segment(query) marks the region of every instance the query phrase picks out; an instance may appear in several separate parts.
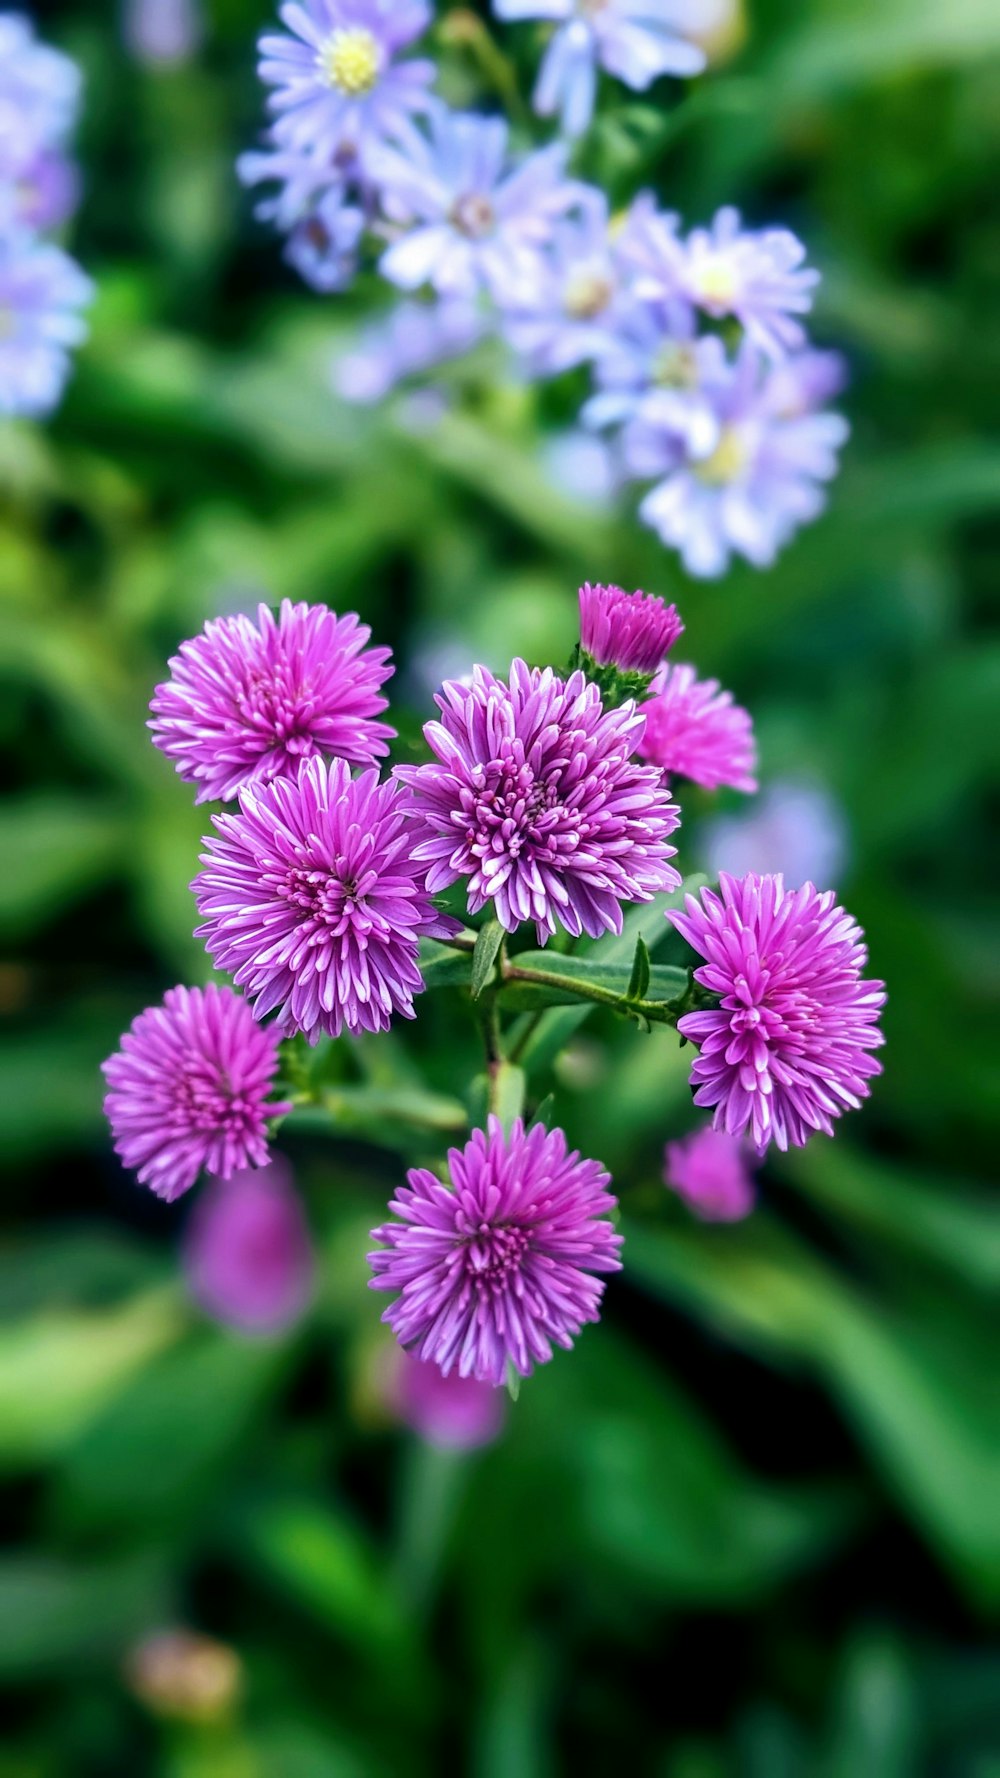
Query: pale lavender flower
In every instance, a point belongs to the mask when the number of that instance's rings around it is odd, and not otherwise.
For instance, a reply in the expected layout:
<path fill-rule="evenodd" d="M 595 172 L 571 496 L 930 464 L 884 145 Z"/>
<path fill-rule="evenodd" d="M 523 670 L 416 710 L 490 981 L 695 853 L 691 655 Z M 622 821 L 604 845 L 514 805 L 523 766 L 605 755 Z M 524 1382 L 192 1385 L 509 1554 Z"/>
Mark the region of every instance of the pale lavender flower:
<path fill-rule="evenodd" d="M 305 220 L 315 209 L 321 198 L 333 192 L 347 202 L 345 176 L 330 167 L 323 167 L 307 154 L 271 144 L 263 149 L 247 151 L 238 158 L 236 168 L 241 183 L 248 188 L 264 185 L 277 185 L 277 191 L 266 196 L 257 204 L 254 213 L 259 220 L 270 222 L 281 232 L 287 232 Z"/>
<path fill-rule="evenodd" d="M 743 1141 L 707 1125 L 681 1141 L 666 1145 L 664 1153 L 664 1182 L 682 1198 L 696 1217 L 705 1222 L 733 1222 L 745 1219 L 753 1209 L 756 1197 L 751 1158 Z"/>
<path fill-rule="evenodd" d="M 393 780 L 379 784 L 377 769 L 352 779 L 346 762 L 304 759 L 296 776 L 243 787 L 238 814 L 212 817 L 217 834 L 207 840 L 202 871 L 192 886 L 203 923 L 197 930 L 218 968 L 229 973 L 250 998 L 258 1019 L 277 1011 L 277 1027 L 284 1036 L 301 1032 L 313 1043 L 322 1034 L 386 1031 L 393 1016 L 414 1017 L 413 998 L 424 986 L 417 963 L 420 936 L 447 936 L 456 926 L 436 913 L 424 884 L 424 868 L 414 861 L 413 829 L 405 811 L 405 794 Z"/>
<path fill-rule="evenodd" d="M 366 405 L 383 400 L 402 380 L 427 371 L 472 349 L 484 335 L 487 321 L 474 304 L 458 299 L 438 302 L 403 301 L 364 330 L 355 343 L 336 358 L 332 367 L 332 382 L 337 393 L 349 402 Z"/>
<path fill-rule="evenodd" d="M 868 956 L 859 927 L 837 903 L 834 891 L 818 892 L 811 883 L 787 892 L 781 876 L 751 874 L 741 880 L 722 874 L 719 894 L 705 888 L 699 898 L 687 897 L 685 911 L 668 916 L 706 963 L 695 971 L 695 980 L 720 1000 L 717 1008 L 683 1015 L 677 1029 L 701 1051 L 690 1073 L 696 1105 L 714 1108 L 714 1126 L 735 1137 L 749 1131 L 759 1153 L 772 1141 L 781 1149 L 803 1145 L 816 1130 L 833 1135 L 833 1120 L 869 1096 L 868 1080 L 882 1069 L 869 1052 L 884 1042 L 877 1020 L 886 999 L 884 983 L 862 978 Z"/>
<path fill-rule="evenodd" d="M 495 15 L 502 20 L 543 19 L 559 23 L 540 69 L 534 99 L 535 109 L 541 116 L 561 115 L 563 129 L 571 136 L 582 134 L 588 127 L 594 111 L 598 70 L 603 69 L 635 90 L 644 91 L 661 75 L 689 76 L 701 72 L 707 63 L 704 51 L 694 40 L 695 34 L 714 24 L 719 0 L 493 0 Z"/>
<path fill-rule="evenodd" d="M 663 769 L 670 777 L 680 776 L 711 790 L 724 785 L 749 794 L 756 790 L 756 747 L 751 717 L 715 679 L 699 681 L 691 665 L 664 665 L 653 682 L 648 699 L 640 707 L 647 722 L 637 750 L 642 757 Z"/>
<path fill-rule="evenodd" d="M 501 1435 L 506 1417 L 505 1396 L 489 1382 L 452 1372 L 445 1376 L 436 1363 L 426 1362 L 393 1346 L 392 1351 L 396 1360 L 389 1382 L 389 1403 L 394 1413 L 426 1443 L 443 1450 L 471 1450 L 493 1443 Z"/>
<path fill-rule="evenodd" d="M 746 811 L 717 816 L 703 827 L 702 848 L 710 874 L 717 877 L 722 870 L 738 877 L 754 871 L 764 874 L 769 868 L 780 873 L 791 888 L 810 880 L 836 885 L 844 869 L 849 846 L 844 812 L 829 791 L 821 784 L 789 778 L 771 783 Z"/>
<path fill-rule="evenodd" d="M 74 212 L 79 199 L 80 180 L 76 166 L 60 148 L 42 148 L 20 166 L 15 176 L 5 177 L 2 166 L 2 150 L 0 150 L 0 231 L 22 231 L 25 236 L 41 233 L 62 226 Z"/>
<path fill-rule="evenodd" d="M 606 199 L 595 190 L 578 215 L 560 220 L 540 258 L 538 275 L 532 287 L 510 288 L 498 287 L 497 299 L 501 309 L 501 329 L 510 346 L 525 360 L 531 376 L 552 377 L 583 363 L 597 359 L 615 348 L 621 303 L 620 277 L 609 233 Z"/>
<path fill-rule="evenodd" d="M 125 0 L 124 35 L 126 46 L 136 60 L 154 68 L 171 68 L 181 66 L 193 56 L 200 46 L 204 23 L 199 0 Z"/>
<path fill-rule="evenodd" d="M 510 1367 L 523 1377 L 552 1357 L 554 1345 L 568 1350 L 584 1325 L 598 1319 L 604 1285 L 595 1274 L 618 1271 L 621 1241 L 608 1218 L 616 1206 L 608 1175 L 599 1164 L 568 1151 L 564 1133 L 537 1124 L 527 1131 L 518 1119 L 507 1136 L 497 1118 L 490 1116 L 488 1133 L 478 1129 L 464 1149 L 448 1151 L 450 1184 L 443 1184 L 428 1170 L 415 1168 L 388 1207 L 397 1218 L 372 1232 L 383 1247 L 369 1256 L 372 1288 L 400 1293 L 383 1315 L 403 1347 L 442 1371 L 501 1385 Z"/>
<path fill-rule="evenodd" d="M 662 431 L 679 440 L 694 459 L 710 455 L 719 441 L 720 425 L 712 394 L 714 361 L 706 358 L 706 342 L 697 340 L 695 311 L 685 303 L 646 303 L 630 298 L 619 308 L 613 339 L 592 365 L 596 392 L 585 404 L 581 415 L 586 426 L 603 430 L 640 417 L 658 436 Z"/>
<path fill-rule="evenodd" d="M 347 201 L 342 188 L 330 187 L 292 231 L 285 249 L 285 259 L 313 289 L 327 294 L 345 290 L 357 274 L 359 249 L 365 228 L 365 216 L 357 206 Z"/>
<path fill-rule="evenodd" d="M 674 216 L 650 216 L 645 230 L 633 235 L 633 259 L 636 270 L 635 291 L 638 298 L 662 301 L 685 299 L 715 320 L 735 316 L 752 342 L 776 361 L 805 345 L 805 330 L 794 317 L 809 312 L 820 273 L 804 265 L 805 248 L 792 232 L 784 228 L 744 229 L 739 211 L 727 206 L 719 210 L 709 227 L 693 229 L 683 240 L 678 234 Z M 635 245 L 641 239 L 645 251 Z"/>
<path fill-rule="evenodd" d="M 478 665 L 468 683 L 447 682 L 436 700 L 444 719 L 426 724 L 424 732 L 438 763 L 397 768 L 397 776 L 409 787 L 425 838 L 417 837 L 412 853 L 425 869 L 432 894 L 465 878 L 470 914 L 489 906 L 507 932 L 532 919 L 540 945 L 561 925 L 574 936 L 622 932 L 621 902 L 644 902 L 679 883 L 669 839 L 680 819 L 658 770 L 633 760 L 645 723 L 632 702 L 605 711 L 598 689 L 576 671 L 565 682 L 548 669 L 533 669 L 515 659 L 508 684 Z"/>
<path fill-rule="evenodd" d="M 275 142 L 328 168 L 368 165 L 370 155 L 388 141 L 400 139 L 410 148 L 416 143 L 413 117 L 428 110 L 435 69 L 430 61 L 397 58 L 427 28 L 432 14 L 425 0 L 290 0 L 279 9 L 286 32 L 261 37 L 259 73 L 263 82 L 274 89 L 269 100 Z"/>
<path fill-rule="evenodd" d="M 541 275 L 540 250 L 550 241 L 556 221 L 579 203 L 581 188 L 565 176 L 566 152 L 559 144 L 539 151 L 513 167 L 508 159 L 508 128 L 503 120 L 439 110 L 431 116 L 429 136 L 404 152 L 384 148 L 371 158 L 372 173 L 398 210 L 414 224 L 384 254 L 379 268 L 389 281 L 411 291 L 430 284 L 442 296 L 471 299 L 485 286 L 500 302 L 530 295 Z"/>
<path fill-rule="evenodd" d="M 45 416 L 60 400 L 70 371 L 70 350 L 86 337 L 87 329 L 80 312 L 92 301 L 94 287 L 73 259 L 55 246 L 37 243 L 24 233 L 0 234 L 0 415 Z"/>
<path fill-rule="evenodd" d="M 608 442 L 578 426 L 546 435 L 542 444 L 541 463 L 551 487 L 560 495 L 590 508 L 609 509 L 622 487 L 622 478 L 615 454 Z"/>
<path fill-rule="evenodd" d="M 202 1170 L 227 1178 L 243 1168 L 263 1165 L 268 1161 L 267 1121 L 291 1111 L 291 1104 L 268 1102 L 278 1065 L 277 1037 L 257 1024 L 246 1002 L 229 989 L 212 984 L 204 989 L 177 987 L 167 992 L 163 1004 L 140 1013 L 122 1040 L 121 1049 L 102 1065 L 109 1090 L 103 1104 L 119 1157 L 155 1195 L 170 1203 L 193 1185 Z"/>
<path fill-rule="evenodd" d="M 226 1180 L 215 1180 L 199 1196 L 186 1230 L 183 1252 L 183 1269 L 190 1292 L 205 1313 L 221 1323 L 250 1334 L 279 1334 L 298 1323 L 310 1303 L 315 1277 L 315 1263 L 308 1225 L 287 1162 L 277 1155 L 263 1168 L 237 1171 Z"/>
<path fill-rule="evenodd" d="M 655 673 L 685 627 L 675 606 L 667 604 L 657 596 L 640 591 L 628 593 L 619 587 L 585 584 L 579 592 L 581 647 L 597 665 L 615 667 L 624 672 Z"/>
<path fill-rule="evenodd" d="M 377 718 L 388 706 L 379 689 L 393 671 L 387 647 L 369 648 L 370 630 L 353 614 L 338 616 L 325 606 L 283 601 L 277 617 L 261 602 L 256 621 L 240 615 L 209 620 L 200 636 L 184 643 L 170 661 L 171 679 L 158 687 L 150 704 L 154 744 L 173 761 L 181 778 L 198 786 L 197 802 L 232 799 L 242 785 L 293 772 L 302 758 L 318 753 L 331 754 L 357 765 L 368 765 L 385 754 L 395 731 Z"/>
<path fill-rule="evenodd" d="M 708 337 L 697 344 L 701 390 L 712 403 L 718 423 L 717 441 L 709 454 L 696 454 L 672 415 L 647 406 L 624 428 L 623 441 L 627 466 L 634 477 L 657 482 L 640 505 L 640 516 L 668 546 L 676 548 L 690 574 L 710 578 L 723 574 L 735 552 L 757 567 L 768 567 L 799 526 L 817 517 L 826 503 L 822 484 L 836 475 L 838 450 L 848 435 L 847 423 L 837 413 L 812 411 L 813 354 L 805 354 L 805 385 L 797 383 L 795 358 L 770 371 L 756 349 L 746 341 L 733 361 L 727 359 L 721 341 Z"/>
<path fill-rule="evenodd" d="M 31 22 L 20 13 L 0 13 L 0 177 L 14 177 L 33 162 L 39 151 L 57 147 L 66 139 L 76 120 L 81 86 L 80 71 L 66 55 L 38 41 Z"/>

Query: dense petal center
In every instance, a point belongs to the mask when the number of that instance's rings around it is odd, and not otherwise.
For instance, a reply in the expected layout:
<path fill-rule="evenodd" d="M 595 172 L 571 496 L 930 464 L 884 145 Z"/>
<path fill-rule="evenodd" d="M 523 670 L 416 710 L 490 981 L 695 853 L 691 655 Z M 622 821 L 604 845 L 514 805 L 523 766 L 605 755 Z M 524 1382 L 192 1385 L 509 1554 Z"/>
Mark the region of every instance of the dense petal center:
<path fill-rule="evenodd" d="M 363 97 L 371 92 L 377 83 L 382 69 L 382 52 L 373 34 L 365 28 L 336 29 L 322 43 L 317 57 L 322 79 L 332 88 L 351 98 Z"/>

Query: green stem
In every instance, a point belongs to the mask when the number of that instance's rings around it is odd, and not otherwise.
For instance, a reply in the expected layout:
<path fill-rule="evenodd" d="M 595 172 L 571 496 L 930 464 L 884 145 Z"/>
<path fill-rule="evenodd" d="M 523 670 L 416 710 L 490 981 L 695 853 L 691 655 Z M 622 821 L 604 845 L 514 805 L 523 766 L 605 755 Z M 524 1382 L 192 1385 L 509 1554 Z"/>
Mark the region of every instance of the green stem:
<path fill-rule="evenodd" d="M 620 1011 L 639 1015 L 651 1023 L 675 1025 L 679 1013 L 674 1010 L 673 1003 L 631 999 L 599 984 L 568 978 L 555 972 L 520 967 L 515 964 L 506 964 L 502 972 L 504 981 L 517 982 L 571 992 L 575 997 Z M 520 1042 L 519 1049 L 523 1048 L 529 1032 Z"/>

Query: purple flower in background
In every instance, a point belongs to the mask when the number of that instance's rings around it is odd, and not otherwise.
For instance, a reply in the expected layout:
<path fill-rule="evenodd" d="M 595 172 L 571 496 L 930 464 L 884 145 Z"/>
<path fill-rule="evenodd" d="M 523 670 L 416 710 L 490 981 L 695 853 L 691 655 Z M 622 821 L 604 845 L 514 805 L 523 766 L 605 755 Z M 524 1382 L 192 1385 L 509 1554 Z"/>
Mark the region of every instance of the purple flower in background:
<path fill-rule="evenodd" d="M 495 15 L 502 20 L 545 19 L 560 23 L 542 63 L 534 98 L 535 110 L 542 116 L 561 114 L 563 130 L 574 136 L 585 132 L 594 113 L 598 68 L 602 68 L 635 90 L 645 91 L 661 74 L 692 75 L 701 72 L 707 62 L 704 52 L 691 37 L 714 24 L 719 0 L 493 0 Z"/>
<path fill-rule="evenodd" d="M 714 1108 L 714 1126 L 735 1137 L 749 1131 L 759 1153 L 773 1140 L 780 1149 L 803 1145 L 816 1129 L 832 1136 L 834 1119 L 869 1095 L 868 1079 L 881 1072 L 881 1065 L 867 1053 L 884 1042 L 877 1020 L 886 998 L 884 984 L 861 977 L 868 958 L 860 928 L 836 902 L 835 891 L 818 892 L 811 883 L 787 892 L 780 876 L 750 874 L 741 881 L 722 874 L 719 894 L 703 889 L 699 898 L 687 897 L 685 911 L 668 916 L 706 963 L 695 971 L 695 980 L 721 1000 L 717 1008 L 683 1015 L 677 1029 L 701 1051 L 690 1073 L 696 1105 Z"/>
<path fill-rule="evenodd" d="M 315 1265 L 308 1225 L 287 1163 L 278 1156 L 259 1170 L 244 1170 L 210 1184 L 200 1195 L 188 1223 L 183 1252 L 184 1271 L 191 1293 L 205 1313 L 222 1323 L 252 1334 L 277 1334 L 295 1325 L 308 1307 L 314 1283 Z"/>
<path fill-rule="evenodd" d="M 508 684 L 477 665 L 469 683 L 447 682 L 436 700 L 444 720 L 428 723 L 423 730 L 438 763 L 397 769 L 397 776 L 409 787 L 424 836 L 414 844 L 413 857 L 426 867 L 428 889 L 434 893 L 465 877 L 470 914 L 489 906 L 507 932 L 533 919 L 540 945 L 561 925 L 574 936 L 622 931 L 621 901 L 644 902 L 679 883 L 669 839 L 680 819 L 659 772 L 632 759 L 644 724 L 633 703 L 605 711 L 598 690 L 577 671 L 565 682 L 548 669 L 533 669 L 515 659 Z"/>
<path fill-rule="evenodd" d="M 140 1013 L 122 1040 L 121 1049 L 102 1065 L 109 1090 L 103 1103 L 119 1157 L 155 1195 L 171 1203 L 194 1184 L 201 1170 L 227 1178 L 243 1168 L 267 1163 L 267 1121 L 291 1111 L 289 1103 L 267 1103 L 279 1063 L 275 1032 L 261 1029 L 245 1002 L 229 989 L 212 984 L 204 989 L 177 987 L 167 992 L 162 1005 Z"/>
<path fill-rule="evenodd" d="M 250 188 L 266 184 L 276 184 L 279 190 L 258 203 L 254 213 L 259 220 L 271 222 L 282 232 L 287 232 L 308 218 L 323 196 L 336 192 L 346 205 L 346 188 L 343 177 L 329 168 L 322 167 L 306 154 L 271 145 L 265 149 L 248 151 L 239 157 L 236 164 L 238 177 L 243 185 Z"/>
<path fill-rule="evenodd" d="M 189 60 L 199 48 L 203 32 L 203 23 L 200 0 L 125 0 L 124 36 L 127 47 L 136 60 L 155 68 L 177 67 Z"/>
<path fill-rule="evenodd" d="M 301 759 L 322 752 L 364 766 L 384 755 L 395 730 L 375 719 L 388 706 L 379 689 L 393 671 L 387 647 L 367 648 L 371 631 L 352 614 L 338 616 L 324 606 L 283 601 L 277 619 L 262 602 L 256 623 L 242 614 L 208 621 L 201 636 L 183 643 L 170 663 L 172 678 L 157 688 L 150 706 L 154 744 L 172 760 L 181 778 L 198 786 L 197 802 L 232 799 L 243 785 L 294 772 Z"/>
<path fill-rule="evenodd" d="M 579 593 L 581 640 L 582 648 L 598 666 L 614 666 L 624 672 L 654 673 L 685 628 L 675 607 L 656 596 L 639 591 L 628 593 L 615 586 L 593 586 L 586 582 Z"/>
<path fill-rule="evenodd" d="M 716 680 L 698 681 L 691 666 L 676 664 L 663 667 L 652 685 L 650 698 L 640 706 L 647 723 L 637 748 L 640 755 L 673 776 L 684 777 L 710 790 L 725 786 L 748 793 L 756 791 L 756 748 L 751 717 Z"/>
<path fill-rule="evenodd" d="M 786 360 L 772 372 L 748 342 L 730 362 L 719 339 L 705 338 L 698 346 L 702 392 L 714 407 L 718 425 L 717 441 L 709 454 L 697 454 L 669 413 L 659 414 L 648 405 L 623 431 L 626 462 L 633 477 L 657 481 L 640 506 L 640 517 L 679 553 L 690 574 L 710 578 L 722 575 L 735 552 L 757 567 L 768 567 L 799 526 L 817 517 L 826 502 L 822 484 L 837 472 L 837 452 L 849 432 L 840 414 L 813 411 L 813 390 L 816 385 L 815 354 L 805 353 L 802 381 L 796 379 L 796 359 Z"/>
<path fill-rule="evenodd" d="M 0 13 L 0 178 L 16 177 L 22 169 L 32 164 L 39 150 L 53 148 L 62 143 L 75 124 L 81 88 L 80 72 L 70 58 L 37 40 L 31 22 L 18 13 Z"/>
<path fill-rule="evenodd" d="M 441 107 L 430 118 L 430 135 L 402 152 L 386 149 L 372 157 L 371 171 L 400 213 L 410 217 L 414 225 L 389 247 L 379 266 L 387 280 L 411 291 L 429 283 L 441 296 L 472 298 L 485 286 L 501 302 L 515 301 L 532 292 L 541 275 L 540 251 L 551 238 L 556 221 L 579 202 L 581 188 L 565 177 L 566 152 L 559 144 L 537 152 L 513 168 L 508 160 L 508 129 L 503 120 L 449 112 Z"/>
<path fill-rule="evenodd" d="M 452 1372 L 445 1376 L 436 1363 L 424 1361 L 393 1347 L 398 1362 L 390 1383 L 391 1406 L 398 1417 L 427 1443 L 440 1449 L 471 1450 L 492 1443 L 501 1435 L 506 1418 L 505 1396 L 490 1382 Z"/>
<path fill-rule="evenodd" d="M 424 986 L 417 963 L 419 937 L 449 935 L 455 925 L 438 916 L 425 889 L 423 868 L 414 862 L 414 832 L 404 810 L 405 797 L 394 780 L 379 783 L 377 769 L 353 779 L 345 761 L 303 760 L 296 776 L 243 787 L 238 814 L 212 817 L 218 836 L 207 839 L 202 871 L 192 884 L 203 923 L 197 930 L 218 968 L 229 972 L 252 1001 L 258 1019 L 277 1011 L 277 1025 L 283 1036 L 301 1032 L 313 1043 L 323 1034 L 387 1030 L 393 1016 L 414 1017 L 413 998 Z"/>
<path fill-rule="evenodd" d="M 765 874 L 768 868 L 780 873 L 789 887 L 797 887 L 807 880 L 836 884 L 844 869 L 848 848 L 848 838 L 844 813 L 829 791 L 820 784 L 790 779 L 772 782 L 748 810 L 716 817 L 703 828 L 703 847 L 707 868 L 714 877 L 723 871 L 738 877 L 753 871 Z"/>
<path fill-rule="evenodd" d="M 342 188 L 332 185 L 318 201 L 313 208 L 293 229 L 285 250 L 285 258 L 312 288 L 325 294 L 345 290 L 355 277 L 358 267 L 358 251 L 365 227 L 365 219 L 361 210 L 347 202 Z"/>
<path fill-rule="evenodd" d="M 532 376 L 555 376 L 614 348 L 617 336 L 619 275 L 609 236 L 607 206 L 602 194 L 595 192 L 579 215 L 560 220 L 540 258 L 537 278 L 530 287 L 497 288 L 503 334 L 515 351 L 525 360 Z"/>
<path fill-rule="evenodd" d="M 402 139 L 410 149 L 415 140 L 414 115 L 427 111 L 430 104 L 428 89 L 434 78 L 434 65 L 426 60 L 398 60 L 399 54 L 426 30 L 432 14 L 424 0 L 290 0 L 279 9 L 286 32 L 261 37 L 259 77 L 274 90 L 269 99 L 274 140 L 280 146 L 308 155 L 323 168 L 367 166 L 370 154 L 388 140 Z"/>
<path fill-rule="evenodd" d="M 416 1168 L 388 1207 L 398 1217 L 372 1232 L 383 1248 L 369 1255 L 372 1288 L 400 1293 L 383 1315 L 403 1347 L 449 1374 L 503 1384 L 509 1364 L 523 1377 L 552 1357 L 554 1345 L 568 1350 L 585 1323 L 597 1320 L 604 1286 L 596 1275 L 618 1270 L 621 1241 L 608 1217 L 616 1205 L 608 1175 L 599 1164 L 568 1151 L 564 1133 L 535 1125 L 527 1133 L 519 1119 L 506 1137 L 498 1119 L 490 1117 L 488 1133 L 478 1129 L 463 1150 L 449 1150 L 450 1185 L 442 1184 L 430 1171 Z"/>
<path fill-rule="evenodd" d="M 733 1222 L 745 1219 L 753 1209 L 756 1196 L 750 1161 L 744 1142 L 711 1126 L 702 1128 L 681 1141 L 666 1145 L 664 1156 L 664 1182 L 677 1193 L 700 1220 L 711 1222 Z"/>
<path fill-rule="evenodd" d="M 585 403 L 582 416 L 586 426 L 601 429 L 641 417 L 658 437 L 662 432 L 679 441 L 693 458 L 707 457 L 719 441 L 720 425 L 712 398 L 711 379 L 703 374 L 713 366 L 705 363 L 707 342 L 697 340 L 694 311 L 685 304 L 641 303 L 633 300 L 625 303 L 618 318 L 614 338 L 594 363 L 593 372 L 597 392 Z"/>
<path fill-rule="evenodd" d="M 78 203 L 80 182 L 76 167 L 59 148 L 42 148 L 19 168 L 16 177 L 5 178 L 2 165 L 2 149 L 0 149 L 0 231 L 21 230 L 24 237 L 60 227 L 73 213 Z"/>
<path fill-rule="evenodd" d="M 788 229 L 744 230 L 739 211 L 729 206 L 719 210 L 709 227 L 693 229 L 682 241 L 673 216 L 652 216 L 640 237 L 645 249 L 634 252 L 637 297 L 663 301 L 685 299 L 713 318 L 736 317 L 753 343 L 775 360 L 803 346 L 806 332 L 794 316 L 809 312 L 820 273 L 804 265 L 805 248 Z"/>
<path fill-rule="evenodd" d="M 402 301 L 384 317 L 367 328 L 352 347 L 338 356 L 331 369 L 335 391 L 346 401 L 364 405 L 381 401 L 403 379 L 431 369 L 472 349 L 483 336 L 487 324 L 475 305 L 461 299 L 436 302 Z"/>
<path fill-rule="evenodd" d="M 589 433 L 582 427 L 573 427 L 547 435 L 542 443 L 541 462 L 551 487 L 563 498 L 588 507 L 608 509 L 621 489 L 621 477 L 614 452 L 606 441 Z"/>
<path fill-rule="evenodd" d="M 0 234 L 0 415 L 45 416 L 58 404 L 70 371 L 69 349 L 85 339 L 87 328 L 79 312 L 93 300 L 94 287 L 73 259 L 55 246 L 37 243 L 24 233 Z"/>

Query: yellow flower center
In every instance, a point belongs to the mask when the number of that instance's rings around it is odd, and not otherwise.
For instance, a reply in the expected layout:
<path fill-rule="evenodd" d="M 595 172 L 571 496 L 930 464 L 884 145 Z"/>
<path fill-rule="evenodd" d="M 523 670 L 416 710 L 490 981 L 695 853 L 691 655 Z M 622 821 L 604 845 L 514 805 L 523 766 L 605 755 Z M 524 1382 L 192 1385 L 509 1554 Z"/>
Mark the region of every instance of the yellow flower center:
<path fill-rule="evenodd" d="M 750 445 L 744 429 L 732 426 L 723 429 L 717 446 L 710 456 L 694 464 L 694 470 L 701 481 L 709 486 L 723 486 L 736 481 L 746 468 L 750 458 Z"/>
<path fill-rule="evenodd" d="M 613 297 L 614 289 L 612 282 L 604 273 L 579 267 L 567 280 L 564 292 L 564 311 L 571 319 L 586 320 L 595 318 L 607 309 Z"/>
<path fill-rule="evenodd" d="M 722 255 L 709 255 L 693 267 L 692 292 L 696 300 L 709 307 L 724 310 L 730 309 L 738 296 L 739 288 L 732 262 Z"/>
<path fill-rule="evenodd" d="M 667 388 L 691 389 L 697 386 L 698 377 L 696 356 L 691 346 L 669 342 L 658 351 L 653 368 L 653 380 L 657 386 Z"/>
<path fill-rule="evenodd" d="M 371 32 L 364 28 L 336 29 L 323 43 L 318 53 L 318 61 L 322 77 L 328 85 L 353 98 L 363 97 L 373 90 L 381 71 L 381 54 L 379 45 Z"/>

